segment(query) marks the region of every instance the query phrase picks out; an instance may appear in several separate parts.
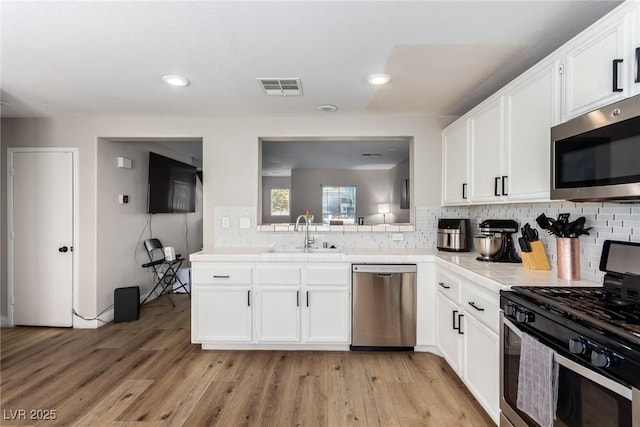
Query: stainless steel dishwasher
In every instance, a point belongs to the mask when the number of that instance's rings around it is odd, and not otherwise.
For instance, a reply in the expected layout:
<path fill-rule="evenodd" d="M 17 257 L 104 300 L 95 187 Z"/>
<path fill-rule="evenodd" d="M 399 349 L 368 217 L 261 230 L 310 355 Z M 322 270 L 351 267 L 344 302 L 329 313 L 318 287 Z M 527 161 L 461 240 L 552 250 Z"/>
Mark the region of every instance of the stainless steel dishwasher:
<path fill-rule="evenodd" d="M 352 269 L 352 337 L 351 350 L 393 349 L 412 350 L 416 343 L 416 265 L 383 264 L 353 264 Z"/>

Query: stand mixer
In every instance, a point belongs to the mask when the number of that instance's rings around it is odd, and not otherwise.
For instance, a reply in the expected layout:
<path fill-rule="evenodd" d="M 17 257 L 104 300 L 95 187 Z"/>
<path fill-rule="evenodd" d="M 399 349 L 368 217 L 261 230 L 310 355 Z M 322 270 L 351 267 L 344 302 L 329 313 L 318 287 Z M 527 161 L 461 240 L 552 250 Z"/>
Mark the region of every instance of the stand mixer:
<path fill-rule="evenodd" d="M 482 236 L 475 238 L 476 250 L 482 255 L 476 259 L 481 261 L 492 262 L 515 263 L 522 263 L 521 259 L 515 249 L 512 234 L 518 232 L 518 223 L 513 220 L 500 220 L 491 219 L 482 221 L 479 226 Z M 497 248 L 491 251 L 487 251 L 484 247 L 480 248 L 477 246 L 483 246 L 486 241 L 494 241 L 498 240 Z"/>

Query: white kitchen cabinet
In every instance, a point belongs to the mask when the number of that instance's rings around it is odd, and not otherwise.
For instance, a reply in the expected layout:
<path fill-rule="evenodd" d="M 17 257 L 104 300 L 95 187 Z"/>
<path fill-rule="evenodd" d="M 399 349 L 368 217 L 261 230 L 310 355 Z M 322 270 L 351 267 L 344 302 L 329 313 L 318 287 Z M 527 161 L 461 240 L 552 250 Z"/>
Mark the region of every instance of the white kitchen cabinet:
<path fill-rule="evenodd" d="M 443 295 L 439 291 L 436 296 L 437 330 L 437 344 L 444 357 L 452 368 L 458 375 L 462 375 L 462 364 L 463 336 L 464 332 L 460 330 L 460 324 L 463 318 L 462 311 L 458 305 Z"/>
<path fill-rule="evenodd" d="M 192 342 L 201 343 L 213 341 L 234 342 L 252 342 L 252 321 L 251 290 L 250 286 L 243 285 L 227 286 L 197 286 L 195 281 L 192 290 Z"/>
<path fill-rule="evenodd" d="M 500 200 L 506 193 L 506 178 L 504 170 L 504 102 L 503 95 L 491 98 L 475 108 L 469 119 L 471 128 L 471 173 L 469 197 L 472 203 L 494 202 Z"/>
<path fill-rule="evenodd" d="M 253 312 L 252 305 L 252 265 L 245 263 L 192 263 L 192 296 L 191 300 L 192 308 L 191 312 L 192 322 L 192 342 L 196 343 L 215 342 L 234 342 L 238 343 L 251 342 L 253 338 L 252 319 Z"/>
<path fill-rule="evenodd" d="M 498 422 L 500 413 L 499 404 L 500 377 L 499 368 L 499 338 L 497 334 L 478 320 L 471 314 L 472 310 L 466 310 L 463 327 L 464 331 L 464 368 L 463 368 L 465 384 L 494 421 Z"/>
<path fill-rule="evenodd" d="M 254 289 L 256 297 L 254 306 L 255 314 L 254 328 L 256 332 L 256 343 L 276 343 L 299 342 L 301 337 L 300 322 L 300 301 L 301 265 L 296 264 L 270 263 L 258 263 L 255 269 L 255 284 Z"/>
<path fill-rule="evenodd" d="M 350 292 L 348 287 L 329 287 L 311 286 L 306 288 L 303 297 L 303 315 L 302 322 L 304 326 L 303 341 L 307 343 L 326 343 L 337 344 L 341 343 L 350 344 Z"/>
<path fill-rule="evenodd" d="M 345 263 L 306 263 L 302 271 L 302 295 L 301 299 L 302 313 L 303 342 L 308 343 L 347 344 L 351 343 L 351 264 Z"/>
<path fill-rule="evenodd" d="M 265 343 L 300 342 L 300 289 L 296 287 L 276 286 L 256 286 L 255 314 L 256 342 Z"/>
<path fill-rule="evenodd" d="M 485 289 L 451 272 L 438 269 L 436 279 L 438 292 L 436 296 L 437 314 L 438 347 L 446 360 L 491 417 L 498 424 L 499 417 L 499 294 Z"/>
<path fill-rule="evenodd" d="M 443 174 L 442 201 L 444 205 L 458 205 L 468 203 L 468 195 L 469 189 L 468 180 L 468 156 L 470 147 L 469 144 L 469 120 L 462 118 L 452 124 L 443 131 Z"/>
<path fill-rule="evenodd" d="M 506 139 L 505 168 L 507 201 L 517 201 L 549 200 L 550 195 L 550 128 L 560 122 L 560 58 L 552 58 L 537 65 L 521 76 L 516 83 L 508 87 L 505 96 Z"/>
<path fill-rule="evenodd" d="M 629 96 L 636 90 L 631 64 L 636 63 L 635 50 L 631 42 L 636 38 L 632 35 L 634 22 L 637 16 L 638 2 L 627 2 L 578 35 L 564 46 L 563 72 L 564 78 L 563 121 Z"/>

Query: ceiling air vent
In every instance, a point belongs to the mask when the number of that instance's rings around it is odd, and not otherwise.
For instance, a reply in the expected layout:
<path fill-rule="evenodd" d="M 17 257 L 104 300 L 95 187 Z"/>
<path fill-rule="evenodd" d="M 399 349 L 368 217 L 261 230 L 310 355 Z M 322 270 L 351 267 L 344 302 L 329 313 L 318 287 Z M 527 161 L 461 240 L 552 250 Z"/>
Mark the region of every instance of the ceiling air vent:
<path fill-rule="evenodd" d="M 303 95 L 300 78 L 257 78 L 266 95 L 271 96 L 298 96 Z"/>

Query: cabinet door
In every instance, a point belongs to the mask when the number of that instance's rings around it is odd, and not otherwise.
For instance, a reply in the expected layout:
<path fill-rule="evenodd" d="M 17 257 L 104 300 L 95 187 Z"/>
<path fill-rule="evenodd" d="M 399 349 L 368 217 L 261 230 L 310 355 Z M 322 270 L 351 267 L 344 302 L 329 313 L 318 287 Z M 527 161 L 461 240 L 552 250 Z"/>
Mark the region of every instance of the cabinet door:
<path fill-rule="evenodd" d="M 508 200 L 542 200 L 549 199 L 550 191 L 550 128 L 559 122 L 560 95 L 559 82 L 559 60 L 537 67 L 537 72 L 528 73 L 528 77 L 509 90 L 506 96 L 506 112 L 507 134 L 506 152 L 507 156 Z"/>
<path fill-rule="evenodd" d="M 468 166 L 469 132 L 467 119 L 463 119 L 455 122 L 443 131 L 443 187 L 442 191 L 443 197 L 443 204 L 460 204 L 467 203 L 468 191 Z"/>
<path fill-rule="evenodd" d="M 628 15 L 618 13 L 611 16 L 607 19 L 596 24 L 574 41 L 565 55 L 564 68 L 564 97 L 563 120 L 568 119 L 626 97 L 629 92 L 627 74 L 628 68 L 624 57 L 629 58 L 627 54 L 627 41 L 625 37 L 628 30 Z M 614 67 L 614 60 L 624 60 L 620 64 Z M 615 90 L 616 80 L 620 91 Z"/>
<path fill-rule="evenodd" d="M 228 287 L 216 286 L 194 286 L 192 293 L 192 342 L 196 343 L 211 342 L 252 342 L 252 322 L 251 291 L 249 286 L 232 286 Z"/>
<path fill-rule="evenodd" d="M 464 323 L 465 350 L 464 365 L 464 379 L 469 389 L 495 422 L 499 422 L 499 342 L 498 335 L 470 315 L 466 315 Z"/>
<path fill-rule="evenodd" d="M 303 294 L 303 311 L 304 341 L 316 343 L 334 343 L 338 344 L 350 343 L 350 293 L 349 288 L 327 287 L 323 288 L 317 287 L 308 287 Z"/>
<path fill-rule="evenodd" d="M 273 287 L 261 286 L 256 289 L 256 342 L 300 342 L 300 292 L 298 287 Z"/>
<path fill-rule="evenodd" d="M 470 198 L 472 203 L 481 202 L 499 201 L 504 193 L 507 193 L 505 177 L 503 189 L 503 172 L 504 118 L 503 97 L 497 97 L 474 110 L 473 114 L 470 119 L 471 123 L 471 142 L 472 149 Z"/>
<path fill-rule="evenodd" d="M 438 292 L 436 298 L 437 324 L 437 343 L 445 358 L 450 365 L 459 375 L 462 373 L 461 368 L 462 335 L 453 327 L 459 327 L 461 320 L 461 311 L 459 307 Z"/>

